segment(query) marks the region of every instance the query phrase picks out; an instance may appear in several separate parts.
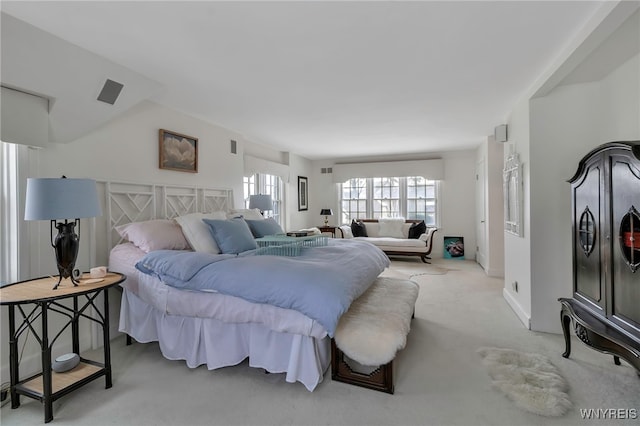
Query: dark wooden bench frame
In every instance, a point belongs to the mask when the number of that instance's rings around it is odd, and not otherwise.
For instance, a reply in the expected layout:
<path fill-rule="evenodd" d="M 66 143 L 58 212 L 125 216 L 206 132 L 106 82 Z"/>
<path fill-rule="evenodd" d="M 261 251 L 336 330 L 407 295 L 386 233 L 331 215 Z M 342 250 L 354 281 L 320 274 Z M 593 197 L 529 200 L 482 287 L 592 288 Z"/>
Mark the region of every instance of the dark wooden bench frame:
<path fill-rule="evenodd" d="M 337 346 L 334 339 L 331 339 L 331 358 L 332 380 L 359 386 L 392 394 L 394 393 L 393 368 L 393 360 L 386 364 L 377 367 L 375 370 L 368 374 L 361 373 L 353 370 L 345 360 L 345 355 Z"/>

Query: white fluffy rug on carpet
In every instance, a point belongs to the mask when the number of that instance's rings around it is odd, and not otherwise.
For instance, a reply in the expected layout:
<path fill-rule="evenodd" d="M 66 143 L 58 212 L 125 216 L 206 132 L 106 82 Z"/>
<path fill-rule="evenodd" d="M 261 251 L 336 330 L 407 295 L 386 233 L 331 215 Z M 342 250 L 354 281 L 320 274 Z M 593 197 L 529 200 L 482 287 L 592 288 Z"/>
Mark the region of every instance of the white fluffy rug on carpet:
<path fill-rule="evenodd" d="M 562 416 L 573 406 L 567 393 L 568 385 L 557 369 L 546 356 L 537 354 L 525 353 L 508 349 L 482 347 L 477 352 L 483 357 L 483 362 L 488 368 L 494 386 L 501 391 L 519 407 L 527 411 L 544 416 Z"/>

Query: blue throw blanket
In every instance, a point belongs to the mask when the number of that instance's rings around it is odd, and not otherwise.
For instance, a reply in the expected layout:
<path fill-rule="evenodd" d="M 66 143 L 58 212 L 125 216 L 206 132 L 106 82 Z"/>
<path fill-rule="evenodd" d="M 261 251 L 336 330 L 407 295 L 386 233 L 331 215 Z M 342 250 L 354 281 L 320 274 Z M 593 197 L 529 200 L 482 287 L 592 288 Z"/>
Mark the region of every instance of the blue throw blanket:
<path fill-rule="evenodd" d="M 254 303 L 264 303 L 298 311 L 319 322 L 333 338 L 339 319 L 347 310 L 352 302 L 362 294 L 389 264 L 387 256 L 378 248 L 367 242 L 352 240 L 338 240 L 330 239 L 327 247 L 304 248 L 301 255 L 296 257 L 270 256 L 257 256 L 253 250 L 239 255 L 214 255 L 206 253 L 164 250 L 150 252 L 136 264 L 136 268 L 146 274 L 155 275 L 166 284 L 177 288 L 196 290 L 214 290 L 220 293 L 240 297 Z"/>

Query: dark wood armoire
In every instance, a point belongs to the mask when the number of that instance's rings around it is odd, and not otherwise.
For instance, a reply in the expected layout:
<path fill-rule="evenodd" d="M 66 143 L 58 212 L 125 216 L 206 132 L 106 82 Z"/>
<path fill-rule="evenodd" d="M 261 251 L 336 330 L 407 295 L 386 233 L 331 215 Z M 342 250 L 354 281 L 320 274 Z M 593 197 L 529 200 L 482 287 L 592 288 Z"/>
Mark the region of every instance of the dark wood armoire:
<path fill-rule="evenodd" d="M 602 145 L 587 154 L 579 163 L 577 173 L 570 179 L 572 200 L 573 278 L 573 298 L 561 298 L 561 318 L 566 347 L 564 358 L 570 355 L 570 329 L 572 322 L 577 337 L 592 348 L 613 355 L 616 364 L 620 363 L 619 358 L 625 359 L 640 373 L 640 141 L 628 142 L 613 142 Z"/>

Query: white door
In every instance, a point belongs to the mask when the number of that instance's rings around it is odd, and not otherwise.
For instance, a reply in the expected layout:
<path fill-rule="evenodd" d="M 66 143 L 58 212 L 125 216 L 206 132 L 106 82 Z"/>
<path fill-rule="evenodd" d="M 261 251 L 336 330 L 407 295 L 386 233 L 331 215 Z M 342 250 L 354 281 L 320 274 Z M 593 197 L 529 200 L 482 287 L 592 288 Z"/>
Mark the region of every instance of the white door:
<path fill-rule="evenodd" d="M 486 214 L 486 197 L 485 160 L 483 159 L 478 161 L 476 168 L 476 235 L 477 246 L 476 249 L 476 260 L 486 271 L 486 235 L 487 231 Z"/>

